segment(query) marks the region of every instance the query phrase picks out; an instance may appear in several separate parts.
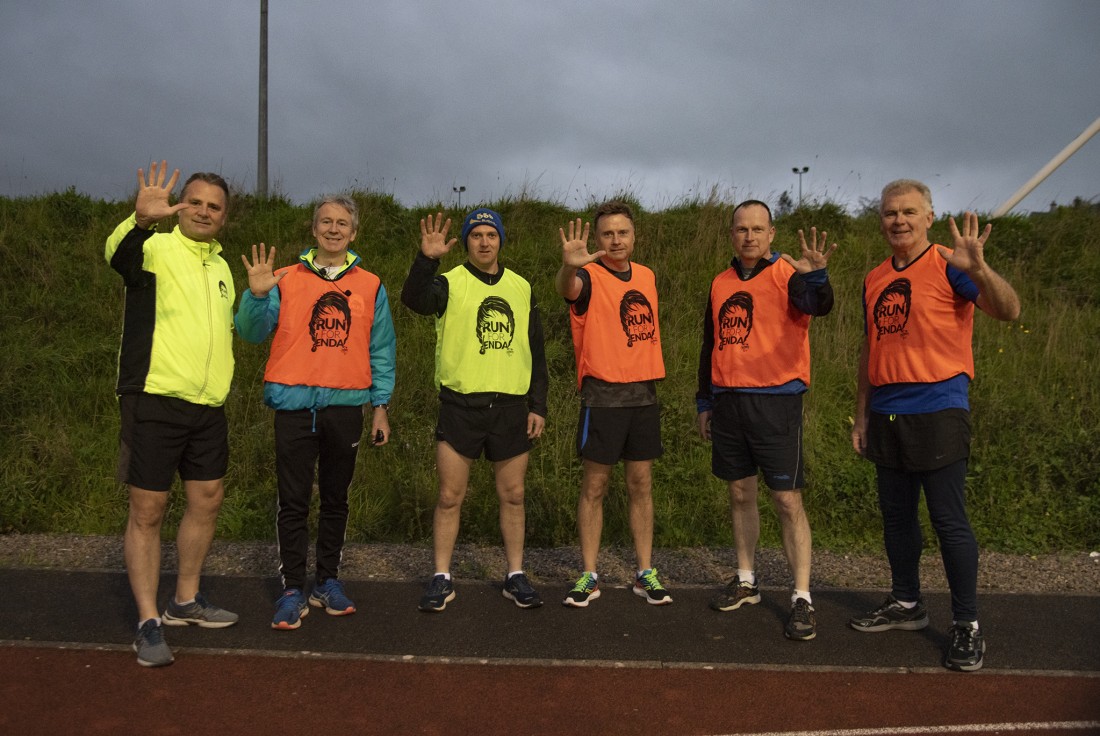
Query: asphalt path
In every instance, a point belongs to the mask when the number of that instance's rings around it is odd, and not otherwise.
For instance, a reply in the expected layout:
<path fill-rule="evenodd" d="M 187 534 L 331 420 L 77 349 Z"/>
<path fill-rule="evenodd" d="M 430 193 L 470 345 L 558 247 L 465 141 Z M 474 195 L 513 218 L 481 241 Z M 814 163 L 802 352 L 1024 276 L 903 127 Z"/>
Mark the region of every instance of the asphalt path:
<path fill-rule="evenodd" d="M 859 633 L 846 627 L 847 618 L 882 603 L 884 591 L 815 590 L 818 636 L 813 642 L 788 642 L 782 633 L 789 606 L 787 591 L 764 589 L 761 604 L 722 614 L 707 609 L 711 588 L 673 588 L 674 604 L 653 607 L 624 587 L 610 587 L 586 609 L 567 609 L 559 603 L 568 586 L 538 585 L 546 606 L 523 611 L 502 596 L 498 583 L 456 580 L 457 598 L 440 614 L 416 611 L 423 582 L 348 581 L 346 588 L 359 607 L 353 616 L 333 617 L 313 608 L 297 632 L 274 631 L 269 626 L 278 587 L 274 579 L 211 576 L 203 581 L 208 599 L 242 616 L 230 629 L 166 628 L 177 662 L 156 671 L 138 667 L 130 648 L 137 617 L 124 573 L 0 569 L 0 682 L 0 733 L 191 733 L 188 722 L 223 733 L 267 733 L 280 726 L 340 733 L 786 733 L 866 736 L 877 733 L 1100 733 L 1100 596 L 981 594 L 981 622 L 988 644 L 985 667 L 978 673 L 951 673 L 939 666 L 950 622 L 947 592 L 925 594 L 933 624 L 921 632 Z M 156 695 L 156 720 L 142 721 L 150 712 L 139 695 Z M 339 706 L 318 724 L 315 709 Z M 166 576 L 161 598 L 172 588 Z"/>

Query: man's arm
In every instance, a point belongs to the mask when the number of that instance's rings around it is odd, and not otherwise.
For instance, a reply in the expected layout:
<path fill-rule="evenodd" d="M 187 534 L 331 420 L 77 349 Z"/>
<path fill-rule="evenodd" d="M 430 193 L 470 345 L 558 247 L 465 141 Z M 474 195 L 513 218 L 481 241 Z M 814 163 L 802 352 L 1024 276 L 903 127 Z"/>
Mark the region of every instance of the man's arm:
<path fill-rule="evenodd" d="M 712 304 L 708 294 L 703 323 L 703 338 L 700 352 L 698 370 L 698 381 L 696 397 L 698 429 L 702 438 L 709 441 L 711 437 L 710 432 L 710 425 L 713 408 L 713 391 L 711 381 L 714 337 Z"/>
<path fill-rule="evenodd" d="M 376 298 L 370 345 L 370 359 L 372 379 L 371 393 L 372 415 L 370 436 L 373 444 L 382 445 L 388 442 L 391 431 L 388 419 L 388 406 L 394 389 L 396 372 L 396 337 L 386 289 L 381 283 Z M 376 438 L 381 431 L 381 439 Z"/>
<path fill-rule="evenodd" d="M 865 453 L 867 442 L 867 432 L 869 420 L 869 412 L 870 386 L 868 375 L 869 345 L 869 338 L 865 336 L 861 348 L 857 376 L 857 388 L 855 413 L 853 418 L 852 443 L 854 450 L 861 455 Z"/>
<path fill-rule="evenodd" d="M 155 230 L 142 228 L 137 225 L 135 215 L 131 215 L 128 219 L 119 224 L 108 238 L 105 247 L 105 259 L 111 267 L 122 276 L 124 284 L 128 287 L 140 287 L 148 285 L 153 276 L 144 270 L 145 262 L 144 243 L 155 234 Z"/>
<path fill-rule="evenodd" d="M 532 367 L 530 385 L 527 398 L 529 411 L 527 426 L 528 437 L 533 440 L 542 434 L 547 413 L 548 371 L 545 357 L 544 334 L 539 309 L 532 289 L 531 300 L 531 308 L 528 324 L 528 336 L 531 352 Z"/>

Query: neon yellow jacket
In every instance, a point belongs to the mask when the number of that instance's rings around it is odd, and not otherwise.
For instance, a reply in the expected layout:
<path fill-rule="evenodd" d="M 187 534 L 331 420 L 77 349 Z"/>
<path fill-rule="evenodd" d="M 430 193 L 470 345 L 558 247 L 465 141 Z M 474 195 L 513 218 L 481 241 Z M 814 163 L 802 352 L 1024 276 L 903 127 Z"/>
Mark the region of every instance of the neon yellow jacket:
<path fill-rule="evenodd" d="M 233 373 L 232 337 L 234 289 L 230 268 L 220 254 L 221 244 L 196 242 L 183 235 L 177 225 L 170 234 L 137 228 L 134 214 L 116 228 L 106 242 L 105 259 L 122 276 L 126 289 L 123 331 L 116 393 L 145 393 L 173 397 L 200 405 L 221 406 L 226 400 Z"/>

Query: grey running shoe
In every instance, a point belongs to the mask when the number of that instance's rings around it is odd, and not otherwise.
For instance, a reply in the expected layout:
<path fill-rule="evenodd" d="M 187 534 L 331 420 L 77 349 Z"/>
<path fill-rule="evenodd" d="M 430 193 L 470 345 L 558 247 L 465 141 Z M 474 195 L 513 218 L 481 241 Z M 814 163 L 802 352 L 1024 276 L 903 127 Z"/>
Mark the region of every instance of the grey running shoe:
<path fill-rule="evenodd" d="M 716 611 L 730 611 L 735 610 L 743 605 L 758 604 L 761 600 L 758 585 L 741 581 L 737 575 L 726 585 L 727 586 L 710 600 L 709 607 Z"/>
<path fill-rule="evenodd" d="M 523 572 L 520 572 L 506 579 L 502 591 L 504 597 L 515 602 L 519 608 L 532 608 L 542 606 L 543 602 Z"/>
<path fill-rule="evenodd" d="M 985 649 L 985 643 L 981 631 L 970 622 L 955 622 L 950 632 L 951 641 L 945 654 L 944 666 L 949 669 L 966 672 L 979 670 L 983 665 L 983 657 Z"/>
<path fill-rule="evenodd" d="M 880 607 L 871 611 L 864 615 L 851 618 L 849 622 L 850 627 L 858 631 L 871 632 L 877 632 L 895 629 L 911 631 L 923 629 L 928 626 L 929 622 L 928 614 L 922 601 L 918 600 L 916 606 L 911 608 L 905 607 L 890 594 Z"/>
<path fill-rule="evenodd" d="M 301 626 L 301 619 L 308 615 L 309 611 L 303 592 L 297 588 L 289 588 L 283 592 L 276 604 L 276 610 L 271 625 L 273 629 L 282 630 L 295 630 Z"/>
<path fill-rule="evenodd" d="M 447 603 L 456 598 L 452 580 L 447 579 L 443 574 L 437 574 L 431 580 L 425 590 L 418 607 L 420 611 L 429 612 L 442 612 L 445 608 Z"/>
<path fill-rule="evenodd" d="M 175 602 L 174 596 L 170 598 L 162 619 L 164 624 L 172 626 L 183 626 L 194 624 L 204 628 L 225 628 L 238 622 L 238 615 L 220 608 L 209 603 L 201 593 L 196 593 L 195 599 L 191 604 L 181 605 Z"/>
<path fill-rule="evenodd" d="M 656 568 L 649 568 L 638 574 L 633 588 L 634 593 L 646 599 L 647 603 L 654 605 L 662 605 L 671 604 L 673 600 L 670 594 L 658 580 Z"/>
<path fill-rule="evenodd" d="M 316 607 L 324 607 L 328 614 L 338 616 L 353 614 L 356 610 L 355 604 L 345 593 L 342 582 L 336 578 L 329 578 L 315 588 L 309 597 L 309 605 Z"/>
<path fill-rule="evenodd" d="M 588 606 L 591 601 L 597 599 L 601 595 L 596 577 L 591 572 L 586 572 L 577 581 L 571 590 L 563 600 L 563 605 L 571 607 L 583 608 Z"/>
<path fill-rule="evenodd" d="M 158 667 L 172 664 L 174 660 L 172 653 L 164 638 L 162 627 L 153 619 L 150 619 L 140 626 L 135 640 L 132 646 L 137 655 L 137 660 L 140 665 L 147 667 Z"/>
<path fill-rule="evenodd" d="M 797 641 L 808 641 L 814 639 L 816 635 L 816 626 L 815 609 L 809 602 L 802 598 L 797 598 L 792 607 L 791 613 L 784 631 L 786 638 Z"/>

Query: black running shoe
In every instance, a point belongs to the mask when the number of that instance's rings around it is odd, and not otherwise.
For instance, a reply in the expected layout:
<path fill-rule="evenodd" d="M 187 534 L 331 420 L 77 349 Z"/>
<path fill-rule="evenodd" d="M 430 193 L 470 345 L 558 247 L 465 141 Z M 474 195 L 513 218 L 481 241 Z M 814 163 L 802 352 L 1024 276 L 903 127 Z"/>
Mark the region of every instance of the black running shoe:
<path fill-rule="evenodd" d="M 758 585 L 741 581 L 739 576 L 735 576 L 722 591 L 710 599 L 709 606 L 712 610 L 724 612 L 735 610 L 743 605 L 758 604 L 761 600 Z"/>
<path fill-rule="evenodd" d="M 809 602 L 802 598 L 797 598 L 792 607 L 791 613 L 784 631 L 786 638 L 797 641 L 808 641 L 814 639 L 816 635 L 816 626 L 815 609 Z"/>
<path fill-rule="evenodd" d="M 950 643 L 945 653 L 944 666 L 949 669 L 966 672 L 979 670 L 983 665 L 983 657 L 985 649 L 985 643 L 981 631 L 972 624 L 967 622 L 955 622 L 950 631 Z"/>
<path fill-rule="evenodd" d="M 890 594 L 882 605 L 862 616 L 853 617 L 849 621 L 850 627 L 858 631 L 871 632 L 877 632 L 895 629 L 912 631 L 923 629 L 929 625 L 929 619 L 923 601 L 918 600 L 916 606 L 911 608 L 906 608 Z"/>
<path fill-rule="evenodd" d="M 504 597 L 515 602 L 519 608 L 532 608 L 542 606 L 543 602 L 523 572 L 521 572 L 505 579 L 502 592 Z"/>
<path fill-rule="evenodd" d="M 444 610 L 448 602 L 452 601 L 455 597 L 453 582 L 442 574 L 437 574 L 431 580 L 427 586 L 418 607 L 420 611 L 429 612 L 440 612 Z"/>

